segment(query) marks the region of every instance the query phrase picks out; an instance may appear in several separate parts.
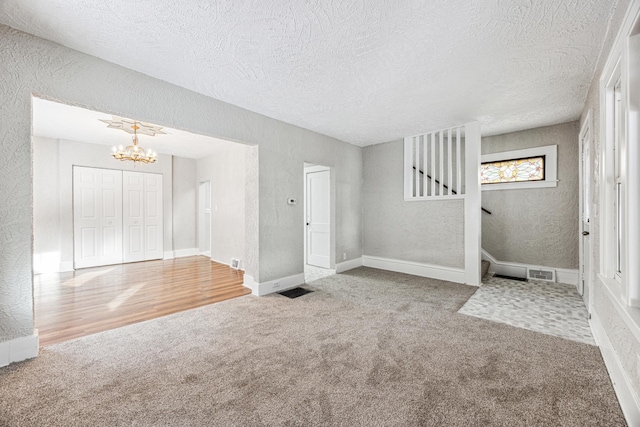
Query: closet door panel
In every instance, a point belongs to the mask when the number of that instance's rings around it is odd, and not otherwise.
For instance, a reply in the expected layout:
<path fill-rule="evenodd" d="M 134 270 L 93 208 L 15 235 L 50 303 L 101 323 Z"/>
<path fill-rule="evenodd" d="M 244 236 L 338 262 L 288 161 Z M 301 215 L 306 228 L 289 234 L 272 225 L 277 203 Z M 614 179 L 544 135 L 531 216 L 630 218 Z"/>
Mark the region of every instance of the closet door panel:
<path fill-rule="evenodd" d="M 142 261 L 145 259 L 144 246 L 144 210 L 143 206 L 144 194 L 144 173 L 123 171 L 123 194 L 124 234 L 123 238 L 124 244 L 124 262 L 132 262 Z"/>
<path fill-rule="evenodd" d="M 73 166 L 73 182 L 74 240 L 74 268 L 80 268 L 121 263 L 123 259 L 122 244 L 122 171 Z"/>
<path fill-rule="evenodd" d="M 163 204 L 162 181 L 162 175 L 156 174 L 144 174 L 144 199 L 145 253 L 145 260 L 161 259 L 164 257 L 163 242 Z"/>

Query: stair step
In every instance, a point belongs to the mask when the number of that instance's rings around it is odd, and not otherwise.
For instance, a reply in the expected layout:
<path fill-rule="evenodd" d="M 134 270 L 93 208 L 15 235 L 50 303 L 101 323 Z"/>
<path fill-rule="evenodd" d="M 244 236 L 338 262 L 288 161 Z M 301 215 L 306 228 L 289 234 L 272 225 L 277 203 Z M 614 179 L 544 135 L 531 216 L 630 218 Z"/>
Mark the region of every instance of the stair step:
<path fill-rule="evenodd" d="M 481 263 L 481 278 L 484 278 L 488 271 L 490 266 L 490 262 L 486 260 L 482 260 Z"/>

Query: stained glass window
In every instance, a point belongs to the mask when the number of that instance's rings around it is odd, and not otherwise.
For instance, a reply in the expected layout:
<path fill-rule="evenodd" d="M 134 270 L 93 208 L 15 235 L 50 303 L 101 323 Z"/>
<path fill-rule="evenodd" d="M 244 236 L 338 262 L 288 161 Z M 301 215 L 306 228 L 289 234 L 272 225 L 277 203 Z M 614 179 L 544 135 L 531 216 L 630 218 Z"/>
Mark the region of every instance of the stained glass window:
<path fill-rule="evenodd" d="M 534 181 L 540 181 L 544 180 L 544 170 L 545 156 L 528 158 L 507 160 L 483 163 L 481 165 L 481 184 Z"/>

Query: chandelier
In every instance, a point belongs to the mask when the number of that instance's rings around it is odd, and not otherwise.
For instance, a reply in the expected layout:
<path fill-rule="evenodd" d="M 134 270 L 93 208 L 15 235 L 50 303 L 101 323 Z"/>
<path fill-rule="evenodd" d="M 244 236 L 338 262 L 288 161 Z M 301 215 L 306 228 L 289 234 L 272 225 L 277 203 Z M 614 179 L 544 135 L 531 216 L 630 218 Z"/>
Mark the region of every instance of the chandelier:
<path fill-rule="evenodd" d="M 150 150 L 146 150 L 139 145 L 137 134 L 139 129 L 142 134 L 153 136 L 160 134 L 165 134 L 161 127 L 114 116 L 112 120 L 108 120 L 100 119 L 100 121 L 107 123 L 109 128 L 113 128 L 120 129 L 128 133 L 133 134 L 132 141 L 132 145 L 125 147 L 122 145 L 113 147 L 111 155 L 115 159 L 123 161 L 130 161 L 134 163 L 134 167 L 138 163 L 148 164 L 157 162 L 157 152 Z"/>
<path fill-rule="evenodd" d="M 144 148 L 138 145 L 137 131 L 139 128 L 135 122 L 132 127 L 134 134 L 132 138 L 133 143 L 134 144 L 125 148 L 121 145 L 118 147 L 114 146 L 112 149 L 112 154 L 113 158 L 123 161 L 131 161 L 135 163 L 133 164 L 141 163 L 148 164 L 157 162 L 157 153 L 149 149 L 149 150 L 145 152 Z"/>

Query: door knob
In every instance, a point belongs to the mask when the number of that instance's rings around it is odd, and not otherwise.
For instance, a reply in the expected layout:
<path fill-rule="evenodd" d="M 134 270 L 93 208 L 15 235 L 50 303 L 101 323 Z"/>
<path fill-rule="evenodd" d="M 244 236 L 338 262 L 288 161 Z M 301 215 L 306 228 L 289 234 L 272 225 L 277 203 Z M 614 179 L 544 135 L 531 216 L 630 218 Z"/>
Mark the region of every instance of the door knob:
<path fill-rule="evenodd" d="M 584 236 L 588 236 L 590 233 L 587 231 L 583 231 L 582 234 Z"/>

